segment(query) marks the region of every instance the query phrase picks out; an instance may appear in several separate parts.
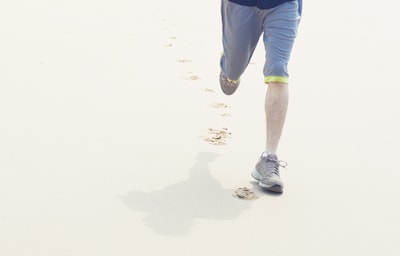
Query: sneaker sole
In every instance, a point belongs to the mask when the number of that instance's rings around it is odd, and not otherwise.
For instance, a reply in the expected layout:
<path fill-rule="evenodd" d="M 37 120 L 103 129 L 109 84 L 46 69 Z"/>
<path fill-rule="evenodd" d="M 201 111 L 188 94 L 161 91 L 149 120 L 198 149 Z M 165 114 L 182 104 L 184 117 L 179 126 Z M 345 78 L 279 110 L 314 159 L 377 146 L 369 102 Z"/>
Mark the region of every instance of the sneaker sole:
<path fill-rule="evenodd" d="M 277 184 L 275 184 L 271 186 L 265 185 L 267 184 L 262 183 L 261 179 L 262 179 L 261 175 L 259 174 L 257 170 L 254 169 L 251 174 L 251 175 L 255 180 L 259 181 L 259 186 L 266 190 L 278 193 L 282 193 L 283 191 L 283 189 L 281 185 Z"/>
<path fill-rule="evenodd" d="M 221 89 L 225 95 L 229 95 L 227 96 L 234 94 L 235 92 L 238 88 L 238 86 L 234 86 L 230 87 L 221 85 Z"/>

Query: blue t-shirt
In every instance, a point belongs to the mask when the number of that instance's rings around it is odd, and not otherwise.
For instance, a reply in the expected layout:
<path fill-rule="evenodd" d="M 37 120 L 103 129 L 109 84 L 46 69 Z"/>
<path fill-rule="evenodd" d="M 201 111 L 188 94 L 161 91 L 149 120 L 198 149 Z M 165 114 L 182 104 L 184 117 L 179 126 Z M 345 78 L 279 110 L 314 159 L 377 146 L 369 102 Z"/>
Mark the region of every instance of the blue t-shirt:
<path fill-rule="evenodd" d="M 295 0 L 227 0 L 241 5 L 248 6 L 255 6 L 261 9 L 268 9 L 273 8 L 279 5 L 289 1 L 297 1 Z M 302 2 L 302 0 L 297 0 L 299 3 L 299 12 L 301 12 Z"/>

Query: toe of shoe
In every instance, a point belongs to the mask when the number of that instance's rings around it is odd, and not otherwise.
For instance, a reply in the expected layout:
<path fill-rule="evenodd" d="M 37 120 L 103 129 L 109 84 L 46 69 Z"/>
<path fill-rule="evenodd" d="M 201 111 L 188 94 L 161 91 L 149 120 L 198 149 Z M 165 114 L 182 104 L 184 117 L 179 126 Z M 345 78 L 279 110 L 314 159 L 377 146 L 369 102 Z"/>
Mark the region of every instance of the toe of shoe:
<path fill-rule="evenodd" d="M 220 85 L 222 90 L 224 94 L 229 95 L 233 94 L 237 89 L 240 83 L 240 81 L 239 80 L 235 82 L 228 82 L 227 79 L 220 77 Z"/>
<path fill-rule="evenodd" d="M 277 192 L 281 191 L 283 188 L 283 184 L 280 180 L 272 179 L 264 179 L 260 180 L 260 186 L 266 189 L 277 190 L 278 190 Z"/>
<path fill-rule="evenodd" d="M 239 87 L 236 85 L 228 85 L 230 86 L 225 85 L 221 85 L 221 88 L 224 94 L 228 95 L 232 95 L 236 90 Z"/>

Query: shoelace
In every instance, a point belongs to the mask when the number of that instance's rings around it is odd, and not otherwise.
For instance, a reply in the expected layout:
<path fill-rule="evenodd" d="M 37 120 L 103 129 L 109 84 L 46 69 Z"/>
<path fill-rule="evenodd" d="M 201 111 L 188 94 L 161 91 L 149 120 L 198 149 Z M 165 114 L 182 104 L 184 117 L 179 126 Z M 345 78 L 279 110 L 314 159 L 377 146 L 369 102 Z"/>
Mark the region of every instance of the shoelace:
<path fill-rule="evenodd" d="M 275 175 L 279 176 L 279 167 L 282 167 L 286 169 L 287 163 L 287 162 L 281 160 L 269 159 L 265 159 L 267 160 L 267 164 L 268 170 L 272 170 L 269 173 L 269 175 L 275 174 Z"/>

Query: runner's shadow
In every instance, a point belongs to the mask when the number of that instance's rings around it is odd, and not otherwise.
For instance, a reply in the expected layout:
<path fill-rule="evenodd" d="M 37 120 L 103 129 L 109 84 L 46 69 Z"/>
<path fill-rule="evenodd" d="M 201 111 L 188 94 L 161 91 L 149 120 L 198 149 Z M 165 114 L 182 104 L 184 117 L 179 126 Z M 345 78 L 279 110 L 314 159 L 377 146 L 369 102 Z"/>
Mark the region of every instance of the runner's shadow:
<path fill-rule="evenodd" d="M 121 197 L 123 201 L 129 208 L 148 213 L 144 218 L 145 224 L 161 235 L 180 236 L 187 234 L 197 219 L 230 220 L 238 217 L 243 210 L 249 209 L 251 202 L 236 199 L 232 197 L 233 189 L 224 189 L 218 181 L 210 175 L 209 165 L 218 155 L 206 152 L 200 152 L 197 157 L 195 164 L 189 171 L 190 175 L 189 178 L 178 183 L 168 186 L 161 190 L 151 192 L 131 191 Z"/>

